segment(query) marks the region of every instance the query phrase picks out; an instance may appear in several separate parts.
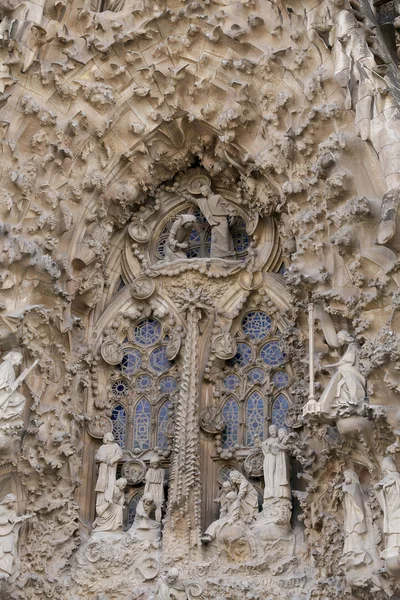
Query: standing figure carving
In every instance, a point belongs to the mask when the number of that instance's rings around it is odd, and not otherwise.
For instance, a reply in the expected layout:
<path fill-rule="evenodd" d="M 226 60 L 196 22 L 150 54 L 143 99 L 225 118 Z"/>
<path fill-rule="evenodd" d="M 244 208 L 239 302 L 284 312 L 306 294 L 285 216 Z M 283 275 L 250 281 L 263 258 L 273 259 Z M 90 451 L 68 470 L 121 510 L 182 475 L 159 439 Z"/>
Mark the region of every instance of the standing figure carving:
<path fill-rule="evenodd" d="M 99 468 L 98 477 L 95 489 L 97 493 L 96 500 L 96 507 L 104 505 L 106 492 L 108 492 L 108 498 L 111 498 L 116 480 L 116 473 L 118 461 L 122 459 L 123 455 L 123 452 L 119 445 L 114 441 L 114 437 L 112 433 L 106 433 L 103 438 L 103 445 L 101 445 L 96 454 L 95 459 L 100 463 Z"/>
<path fill-rule="evenodd" d="M 179 215 L 172 225 L 165 246 L 165 260 L 169 262 L 179 259 L 187 259 L 186 250 L 188 249 L 190 236 L 197 218 L 192 215 L 184 214 L 183 215 Z"/>
<path fill-rule="evenodd" d="M 22 362 L 23 357 L 21 353 L 12 351 L 7 354 L 3 357 L 3 362 L 0 366 L 0 424 L 8 424 L 18 417 L 22 415 L 25 405 L 26 399 L 24 395 L 16 391 L 18 386 L 26 376 L 31 369 L 36 365 L 38 361 L 25 370 L 18 379 L 16 379 L 14 367 L 19 366 Z"/>
<path fill-rule="evenodd" d="M 359 369 L 359 353 L 357 345 L 353 337 L 345 330 L 340 330 L 337 335 L 337 339 L 340 346 L 348 344 L 347 349 L 341 358 L 337 363 L 330 365 L 326 365 L 325 368 L 335 368 L 336 370 L 324 391 L 319 402 L 323 413 L 332 414 L 342 417 L 360 413 L 364 403 L 366 381 Z"/>
<path fill-rule="evenodd" d="M 368 545 L 367 527 L 365 517 L 365 511 L 363 493 L 360 482 L 356 473 L 352 470 L 344 470 L 344 481 L 341 487 L 343 494 L 344 522 L 344 531 L 345 535 L 342 560 L 341 558 L 341 564 L 348 568 L 369 564 L 372 560 L 367 551 Z"/>
<path fill-rule="evenodd" d="M 29 514 L 21 516 L 17 516 L 16 509 L 17 498 L 14 494 L 9 494 L 0 501 L 0 580 L 7 581 L 18 571 L 18 566 L 19 562 L 17 545 L 19 530 L 23 521 L 34 516 Z"/>
<path fill-rule="evenodd" d="M 234 471 L 230 473 L 229 478 L 232 485 L 233 489 L 237 494 L 237 499 L 240 507 L 239 514 L 240 518 L 246 523 L 250 524 L 255 521 L 258 513 L 258 495 L 256 490 L 246 478 L 238 471 Z"/>
<path fill-rule="evenodd" d="M 104 500 L 102 504 L 96 503 L 96 509 L 97 517 L 93 524 L 93 532 L 122 532 L 124 501 L 124 491 L 127 485 L 127 479 L 121 478 L 117 480 L 112 489 L 108 488 L 104 495 Z"/>
<path fill-rule="evenodd" d="M 291 493 L 289 471 L 289 459 L 288 448 L 285 443 L 286 430 L 282 428 L 278 430 L 276 425 L 269 426 L 269 437 L 265 440 L 259 443 L 264 456 L 263 469 L 265 487 L 264 488 L 264 501 L 273 498 L 291 498 Z"/>
<path fill-rule="evenodd" d="M 383 478 L 374 486 L 378 496 L 383 512 L 384 519 L 383 524 L 383 530 L 386 540 L 386 546 L 384 552 L 380 555 L 385 561 L 386 567 L 389 573 L 396 577 L 400 577 L 400 475 L 396 467 L 395 460 L 391 457 L 385 457 L 382 461 L 381 466 Z"/>
<path fill-rule="evenodd" d="M 219 194 L 213 192 L 210 185 L 205 185 L 200 188 L 201 196 L 197 197 L 196 201 L 200 209 L 211 227 L 211 242 L 210 257 L 215 258 L 231 259 L 235 257 L 233 240 L 229 228 L 229 222 L 228 218 L 233 215 L 233 206 L 228 202 Z"/>
<path fill-rule="evenodd" d="M 147 471 L 145 478 L 145 485 L 144 494 L 151 494 L 155 507 L 155 518 L 158 523 L 161 523 L 162 509 L 164 502 L 164 477 L 165 475 L 164 470 L 161 466 L 161 460 L 157 456 L 150 459 L 150 467 Z"/>

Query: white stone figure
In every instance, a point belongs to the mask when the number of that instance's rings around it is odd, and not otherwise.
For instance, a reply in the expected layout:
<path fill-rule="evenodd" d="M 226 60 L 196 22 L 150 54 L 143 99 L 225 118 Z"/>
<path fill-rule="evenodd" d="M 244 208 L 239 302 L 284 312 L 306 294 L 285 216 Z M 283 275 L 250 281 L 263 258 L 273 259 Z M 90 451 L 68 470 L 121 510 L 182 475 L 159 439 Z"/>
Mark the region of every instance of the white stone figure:
<path fill-rule="evenodd" d="M 12 351 L 6 354 L 3 358 L 3 362 L 0 366 L 0 425 L 8 424 L 22 415 L 26 400 L 25 396 L 16 391 L 18 386 L 25 378 L 30 370 L 37 364 L 37 361 L 23 372 L 20 377 L 16 379 L 14 367 L 18 366 L 22 363 L 23 357 L 21 353 Z"/>
<path fill-rule="evenodd" d="M 264 456 L 263 468 L 264 480 L 264 501 L 273 498 L 285 498 L 290 499 L 291 495 L 289 471 L 289 460 L 288 449 L 285 444 L 286 430 L 282 428 L 278 430 L 277 425 L 270 425 L 269 430 L 269 437 L 265 440 L 259 443 Z"/>
<path fill-rule="evenodd" d="M 217 258 L 231 259 L 235 257 L 233 241 L 229 228 L 229 222 L 228 217 L 233 215 L 233 206 L 228 202 L 219 194 L 214 193 L 209 185 L 205 185 L 200 188 L 201 194 L 195 200 L 206 219 L 211 227 L 211 242 L 210 257 Z"/>
<path fill-rule="evenodd" d="M 153 496 L 150 492 L 144 493 L 137 506 L 134 521 L 128 532 L 131 537 L 140 540 L 144 539 L 157 540 L 161 537 L 161 530 L 160 523 L 152 519 L 151 516 L 156 507 Z"/>
<path fill-rule="evenodd" d="M 352 470 L 344 470 L 344 481 L 341 487 L 343 494 L 344 522 L 344 534 L 345 534 L 342 558 L 340 562 L 347 567 L 354 567 L 369 564 L 372 560 L 367 551 L 368 545 L 367 527 L 365 517 L 365 513 L 363 493 L 357 474 Z"/>
<path fill-rule="evenodd" d="M 204 544 L 207 544 L 216 539 L 218 547 L 223 545 L 223 532 L 227 533 L 227 529 L 231 530 L 239 525 L 240 525 L 241 507 L 237 492 L 233 491 L 229 491 L 226 495 L 224 507 L 221 511 L 220 518 L 215 521 L 210 525 L 201 539 Z M 241 520 L 242 527 L 245 528 L 246 524 Z"/>
<path fill-rule="evenodd" d="M 115 483 L 112 489 L 108 488 L 104 495 L 104 499 L 102 504 L 96 503 L 96 511 L 97 517 L 93 524 L 93 532 L 111 532 L 122 533 L 124 501 L 124 491 L 127 485 L 127 480 L 123 478 L 119 478 Z"/>
<path fill-rule="evenodd" d="M 155 597 L 154 595 L 154 600 L 187 600 L 188 596 L 186 592 L 184 583 L 179 580 L 179 572 L 177 568 L 171 568 L 164 576 L 160 577 L 157 583 Z"/>
<path fill-rule="evenodd" d="M 164 480 L 165 474 L 164 470 L 161 466 L 161 459 L 158 457 L 152 457 L 150 460 L 150 468 L 147 470 L 145 478 L 145 485 L 144 494 L 151 494 L 155 505 L 155 518 L 158 523 L 161 523 L 162 509 L 164 502 Z"/>
<path fill-rule="evenodd" d="M 366 381 L 359 369 L 359 354 L 357 345 L 353 337 L 345 330 L 340 330 L 337 335 L 337 339 L 340 346 L 348 344 L 347 349 L 341 358 L 337 363 L 330 365 L 325 365 L 325 368 L 334 368 L 336 370 L 324 391 L 319 402 L 322 412 L 331 415 L 348 416 L 359 413 L 364 403 L 366 393 L 365 389 Z"/>
<path fill-rule="evenodd" d="M 26 514 L 28 515 L 18 516 L 15 509 L 17 501 L 16 495 L 9 494 L 0 501 L 0 580 L 7 581 L 17 572 L 19 563 L 17 546 L 19 530 L 23 521 L 33 517 L 34 515 Z"/>
<path fill-rule="evenodd" d="M 245 523 L 250 524 L 256 519 L 258 512 L 258 495 L 256 490 L 246 478 L 238 471 L 231 471 L 229 478 L 235 492 L 237 492 L 237 497 L 240 507 L 240 517 Z"/>
<path fill-rule="evenodd" d="M 108 491 L 110 497 L 116 481 L 116 471 L 118 462 L 123 458 L 123 452 L 119 445 L 114 441 L 114 437 L 112 433 L 106 433 L 103 438 L 103 445 L 101 445 L 96 454 L 95 459 L 100 463 L 99 468 L 98 477 L 95 489 L 97 493 L 96 500 L 96 507 L 99 505 L 104 505 L 105 499 L 105 495 Z"/>
<path fill-rule="evenodd" d="M 378 494 L 378 499 L 382 507 L 384 518 L 383 526 L 386 542 L 386 547 L 380 558 L 386 559 L 386 569 L 398 578 L 400 575 L 400 476 L 394 460 L 392 456 L 383 458 L 381 465 L 383 478 L 374 487 Z"/>
<path fill-rule="evenodd" d="M 232 483 L 228 480 L 223 482 L 221 491 L 218 498 L 214 499 L 214 502 L 220 504 L 220 509 L 219 518 L 226 516 L 228 509 L 229 503 L 227 499 L 227 494 L 232 491 Z"/>
<path fill-rule="evenodd" d="M 189 246 L 189 239 L 195 223 L 196 219 L 193 215 L 183 214 L 184 215 L 179 215 L 172 225 L 165 246 L 165 260 L 169 262 L 179 259 L 187 259 L 186 251 Z"/>

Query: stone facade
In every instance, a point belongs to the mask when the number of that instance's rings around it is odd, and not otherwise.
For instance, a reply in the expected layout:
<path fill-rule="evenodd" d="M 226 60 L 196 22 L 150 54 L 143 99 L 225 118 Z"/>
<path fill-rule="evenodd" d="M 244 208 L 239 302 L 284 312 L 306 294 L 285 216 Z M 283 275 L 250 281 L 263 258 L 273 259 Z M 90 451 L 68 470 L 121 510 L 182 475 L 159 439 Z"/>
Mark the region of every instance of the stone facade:
<path fill-rule="evenodd" d="M 398 231 L 400 191 L 400 148 L 399 3 L 362 0 L 254 0 L 198 2 L 189 0 L 4 0 L 0 1 L 0 529 L 0 597 L 9 600 L 193 600 L 380 600 L 400 598 L 400 237 Z"/>

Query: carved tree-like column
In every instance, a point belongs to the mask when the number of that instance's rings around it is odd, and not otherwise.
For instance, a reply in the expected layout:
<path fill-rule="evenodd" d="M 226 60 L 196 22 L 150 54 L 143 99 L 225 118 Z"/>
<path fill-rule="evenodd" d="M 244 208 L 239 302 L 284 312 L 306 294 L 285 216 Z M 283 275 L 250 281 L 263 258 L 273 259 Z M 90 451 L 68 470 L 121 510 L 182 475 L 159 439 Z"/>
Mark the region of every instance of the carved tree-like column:
<path fill-rule="evenodd" d="M 164 546 L 167 556 L 181 557 L 193 552 L 201 546 L 201 501 L 200 456 L 199 401 L 199 324 L 203 311 L 209 311 L 212 305 L 208 296 L 201 291 L 194 292 L 189 290 L 181 301 L 182 310 L 187 312 L 187 331 L 179 396 L 175 411 L 176 417 L 168 502 L 166 526 L 164 534 Z"/>

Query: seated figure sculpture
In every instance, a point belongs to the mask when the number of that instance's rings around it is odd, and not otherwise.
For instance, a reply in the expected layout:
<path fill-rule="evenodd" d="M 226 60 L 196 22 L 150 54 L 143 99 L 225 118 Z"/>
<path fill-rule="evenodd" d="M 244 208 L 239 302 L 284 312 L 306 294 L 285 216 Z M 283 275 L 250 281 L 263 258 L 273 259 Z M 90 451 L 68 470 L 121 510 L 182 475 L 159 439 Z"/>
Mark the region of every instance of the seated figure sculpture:
<path fill-rule="evenodd" d="M 152 519 L 150 515 L 157 509 L 153 496 L 150 492 L 146 492 L 140 500 L 137 506 L 134 521 L 132 527 L 128 530 L 128 534 L 135 540 L 150 540 L 155 541 L 161 538 L 161 527 L 160 523 Z"/>
<path fill-rule="evenodd" d="M 109 532 L 122 533 L 124 500 L 124 491 L 127 485 L 127 480 L 123 478 L 119 478 L 116 482 L 112 489 L 112 493 L 109 488 L 104 495 L 104 499 L 102 504 L 96 504 L 96 509 L 97 517 L 93 524 L 93 532 Z"/>
<path fill-rule="evenodd" d="M 196 219 L 193 215 L 183 214 L 184 215 L 179 215 L 172 225 L 165 246 L 165 260 L 169 262 L 179 259 L 187 259 L 186 250 L 189 246 L 188 242 L 195 223 Z"/>

